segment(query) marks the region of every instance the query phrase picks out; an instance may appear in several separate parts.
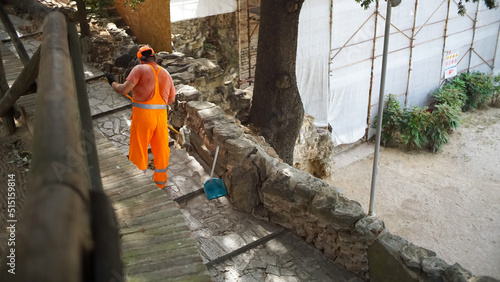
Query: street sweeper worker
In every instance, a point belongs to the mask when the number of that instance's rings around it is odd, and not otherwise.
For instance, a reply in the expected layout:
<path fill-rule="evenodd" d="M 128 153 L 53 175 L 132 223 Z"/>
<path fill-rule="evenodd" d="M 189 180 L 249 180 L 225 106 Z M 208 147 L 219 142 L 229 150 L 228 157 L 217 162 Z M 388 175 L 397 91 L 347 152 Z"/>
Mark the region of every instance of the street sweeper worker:
<path fill-rule="evenodd" d="M 167 180 L 167 174 L 169 162 L 169 139 L 167 117 L 167 106 L 175 101 L 176 90 L 174 87 L 172 79 L 168 71 L 159 66 L 156 62 L 156 58 L 154 50 L 148 46 L 142 46 L 137 53 L 140 64 L 134 67 L 126 79 L 125 83 L 117 83 L 111 74 L 104 73 L 113 90 L 121 94 L 126 94 L 132 91 L 132 121 L 130 131 L 129 160 L 133 162 L 139 169 L 146 173 L 148 160 L 148 145 L 151 145 L 151 151 L 154 156 L 155 171 L 153 178 L 155 183 L 159 188 L 163 189 Z"/>

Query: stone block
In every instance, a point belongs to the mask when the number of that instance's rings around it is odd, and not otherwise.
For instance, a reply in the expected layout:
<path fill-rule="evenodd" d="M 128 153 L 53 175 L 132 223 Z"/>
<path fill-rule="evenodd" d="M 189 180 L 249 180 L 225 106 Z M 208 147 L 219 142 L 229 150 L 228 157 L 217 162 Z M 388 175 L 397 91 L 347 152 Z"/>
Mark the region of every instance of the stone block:
<path fill-rule="evenodd" d="M 188 114 L 196 115 L 198 111 L 204 110 L 205 109 L 209 109 L 215 107 L 215 104 L 203 101 L 191 101 L 187 103 L 186 108 Z"/>
<path fill-rule="evenodd" d="M 202 93 L 195 88 L 191 86 L 185 85 L 181 85 L 177 91 L 176 100 L 181 101 L 186 101 L 186 102 L 199 100 Z"/>
<path fill-rule="evenodd" d="M 292 202 L 294 201 L 294 196 L 293 189 L 290 184 L 290 180 L 292 176 L 291 170 L 289 166 L 282 166 L 277 168 L 274 174 L 269 177 L 262 185 L 262 193 L 280 197 L 277 201 L 281 201 Z"/>
<path fill-rule="evenodd" d="M 171 76 L 174 81 L 178 81 L 181 84 L 187 84 L 191 83 L 195 81 L 195 77 L 193 73 L 188 71 L 184 71 L 186 72 L 177 73 L 173 73 Z"/>
<path fill-rule="evenodd" d="M 445 269 L 444 273 L 444 277 L 445 277 L 447 281 L 454 282 L 465 282 L 470 281 L 470 279 L 474 276 L 469 271 L 463 268 L 460 264 L 456 263 L 452 265 Z"/>
<path fill-rule="evenodd" d="M 260 202 L 257 190 L 258 181 L 258 177 L 256 169 L 251 162 L 245 161 L 236 166 L 231 167 L 224 175 L 224 179 L 228 179 L 228 194 L 235 207 L 239 210 L 247 212 L 252 212 L 252 210 L 260 204 Z"/>
<path fill-rule="evenodd" d="M 341 200 L 336 203 L 332 216 L 332 221 L 341 226 L 349 227 L 353 226 L 357 221 L 365 216 L 364 210 L 362 208 L 357 202 L 345 201 Z"/>
<path fill-rule="evenodd" d="M 417 273 L 408 267 L 408 265 L 401 258 L 401 249 L 407 242 L 401 237 L 386 233 L 378 238 L 368 249 L 369 270 L 370 280 L 374 282 L 381 281 L 391 282 L 392 281 L 419 281 Z M 418 268 L 416 272 L 420 272 Z"/>
<path fill-rule="evenodd" d="M 278 158 L 274 158 L 265 152 L 263 148 L 257 145 L 256 144 L 256 149 L 257 149 L 250 157 L 250 159 L 254 164 L 257 168 L 261 181 L 264 182 L 270 175 L 276 166 L 280 165 L 280 161 Z M 256 143 L 249 141 L 253 144 L 255 144 Z"/>
<path fill-rule="evenodd" d="M 255 145 L 253 144 L 247 139 L 241 137 L 237 137 L 239 138 L 228 139 L 224 141 L 224 146 L 228 152 L 229 157 L 228 161 L 232 164 L 239 163 L 243 159 L 245 159 L 256 152 L 257 149 Z"/>
<path fill-rule="evenodd" d="M 278 224 L 288 229 L 292 229 L 292 225 L 288 222 L 290 222 L 290 218 L 288 217 L 286 217 L 286 213 L 282 213 L 278 214 L 279 213 L 270 212 L 270 216 L 269 217 L 271 222 L 277 223 Z"/>
<path fill-rule="evenodd" d="M 201 58 L 197 60 L 196 61 L 194 70 L 196 77 L 206 76 L 213 77 L 220 75 L 221 73 L 222 75 L 222 70 L 219 66 L 208 59 L 206 58 Z"/>
<path fill-rule="evenodd" d="M 206 95 L 205 100 L 209 102 L 213 103 L 222 108 L 224 107 L 223 104 L 225 104 L 225 101 L 223 97 L 220 93 L 212 93 L 212 91 L 207 92 L 209 93 L 205 92 Z"/>
<path fill-rule="evenodd" d="M 328 222 L 334 221 L 333 213 L 338 199 L 338 193 L 332 189 L 328 189 L 328 187 L 323 187 L 315 193 L 313 198 L 309 206 L 309 212 L 313 215 L 317 217 L 321 220 Z"/>
<path fill-rule="evenodd" d="M 435 257 L 426 257 L 422 259 L 421 263 L 422 269 L 424 273 L 423 273 L 428 279 L 428 281 L 443 281 L 442 277 L 444 273 L 444 270 L 450 266 L 443 260 L 439 258 Z"/>
<path fill-rule="evenodd" d="M 252 215 L 257 218 L 262 220 L 269 221 L 269 213 L 267 209 L 261 204 L 257 206 L 252 210 Z"/>
<path fill-rule="evenodd" d="M 243 130 L 233 122 L 230 122 L 226 120 L 222 120 L 222 121 L 215 122 L 213 130 L 214 139 L 219 141 L 222 143 L 229 139 L 236 139 L 243 135 Z"/>
<path fill-rule="evenodd" d="M 202 120 L 203 118 L 204 122 L 209 121 L 216 119 L 224 119 L 224 112 L 220 109 L 221 108 L 216 106 L 214 107 L 213 107 L 202 109 L 198 111 L 198 115 Z M 207 103 L 209 102 L 204 102 Z"/>
<path fill-rule="evenodd" d="M 375 217 L 364 217 L 357 222 L 356 221 L 355 227 L 353 231 L 353 235 L 357 238 L 357 242 L 365 244 L 370 244 L 379 236 L 386 232 L 385 225 L 383 221 Z"/>
<path fill-rule="evenodd" d="M 135 59 L 135 57 L 134 55 L 126 54 L 122 54 L 114 60 L 114 63 L 115 67 L 122 68 L 126 68 L 131 61 Z"/>
<path fill-rule="evenodd" d="M 172 75 L 178 73 L 182 73 L 188 71 L 190 67 L 190 65 L 177 66 L 173 65 L 168 65 L 170 61 L 163 60 L 163 62 L 159 63 L 164 67 L 166 67 L 167 71 Z"/>

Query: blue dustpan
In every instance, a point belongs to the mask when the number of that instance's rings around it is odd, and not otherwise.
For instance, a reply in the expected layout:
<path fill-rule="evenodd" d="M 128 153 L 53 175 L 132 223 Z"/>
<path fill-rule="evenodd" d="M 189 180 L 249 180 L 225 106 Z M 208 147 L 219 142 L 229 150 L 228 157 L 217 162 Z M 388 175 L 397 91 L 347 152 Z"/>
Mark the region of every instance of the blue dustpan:
<path fill-rule="evenodd" d="M 222 180 L 222 179 L 217 178 L 213 178 L 213 173 L 214 171 L 217 158 L 219 149 L 219 146 L 217 146 L 215 155 L 213 165 L 210 176 L 210 179 L 207 180 L 204 185 L 204 190 L 209 200 L 217 198 L 222 196 L 227 195 L 227 191 Z"/>

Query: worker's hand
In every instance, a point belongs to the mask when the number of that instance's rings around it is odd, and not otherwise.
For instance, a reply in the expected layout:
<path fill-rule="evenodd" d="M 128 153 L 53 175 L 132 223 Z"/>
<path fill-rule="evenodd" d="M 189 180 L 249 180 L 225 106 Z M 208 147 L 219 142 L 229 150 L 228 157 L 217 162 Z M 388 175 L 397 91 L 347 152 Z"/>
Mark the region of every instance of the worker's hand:
<path fill-rule="evenodd" d="M 104 72 L 105 78 L 106 76 L 106 80 L 111 86 L 113 82 L 115 82 L 114 76 L 110 73 L 108 72 Z"/>

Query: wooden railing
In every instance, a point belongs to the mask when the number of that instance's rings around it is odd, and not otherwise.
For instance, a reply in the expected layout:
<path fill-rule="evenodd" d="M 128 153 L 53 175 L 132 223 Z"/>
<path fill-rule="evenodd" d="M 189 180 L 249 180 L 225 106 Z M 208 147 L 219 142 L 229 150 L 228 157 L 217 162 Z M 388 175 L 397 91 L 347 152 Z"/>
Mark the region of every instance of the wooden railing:
<path fill-rule="evenodd" d="M 43 30 L 43 37 L 40 49 L 27 64 L 20 76 L 32 77 L 34 73 L 38 73 L 31 174 L 22 216 L 19 220 L 19 228 L 16 233 L 16 274 L 12 275 L 3 270 L 0 276 L 1 281 L 123 281 L 123 265 L 120 258 L 120 249 L 118 229 L 112 207 L 103 191 L 90 111 L 86 89 L 78 36 L 75 25 L 67 22 L 65 16 L 59 12 L 52 12 L 45 19 Z M 22 92 L 22 88 L 6 102 L 7 95 L 0 102 L 0 113 L 4 109 L 9 109 Z M 26 83 L 19 82 L 17 87 L 24 88 Z M 17 79 L 11 90 L 16 87 Z"/>

